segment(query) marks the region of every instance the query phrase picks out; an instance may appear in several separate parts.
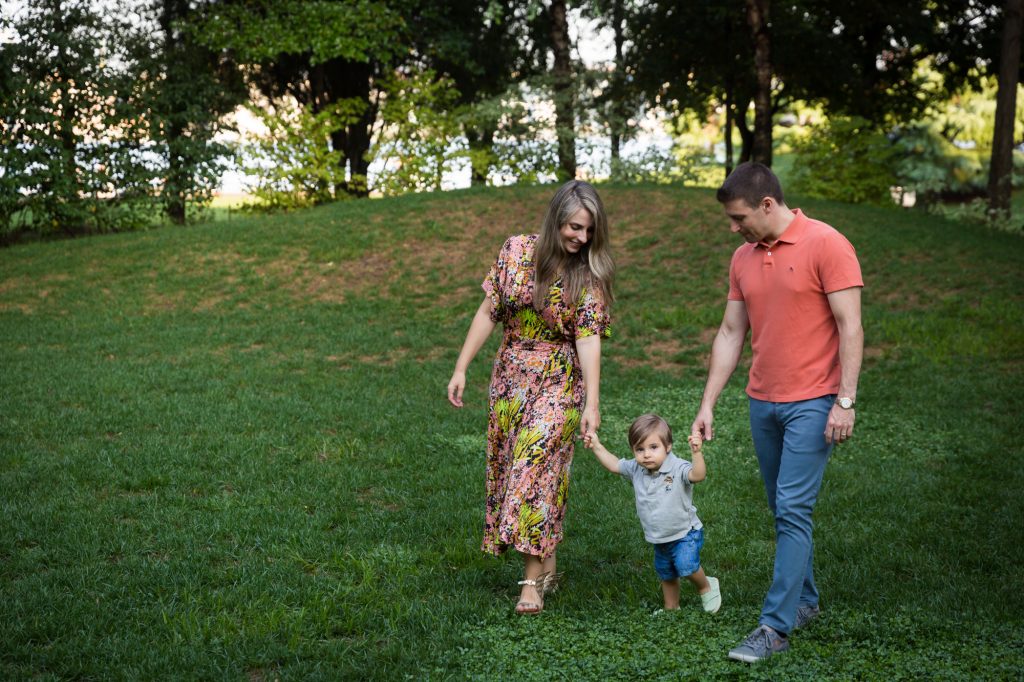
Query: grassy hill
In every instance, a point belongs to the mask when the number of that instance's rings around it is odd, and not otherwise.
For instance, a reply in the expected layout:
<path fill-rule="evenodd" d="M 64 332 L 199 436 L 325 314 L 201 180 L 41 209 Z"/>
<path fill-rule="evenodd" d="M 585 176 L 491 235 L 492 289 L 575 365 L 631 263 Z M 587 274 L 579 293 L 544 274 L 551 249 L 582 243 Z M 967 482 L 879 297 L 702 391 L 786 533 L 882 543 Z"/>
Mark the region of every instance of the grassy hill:
<path fill-rule="evenodd" d="M 865 276 L 866 353 L 855 438 L 833 455 L 816 513 L 817 561 L 824 616 L 794 637 L 792 651 L 752 670 L 724 659 L 726 651 L 754 625 L 770 578 L 773 533 L 745 422 L 744 371 L 738 371 L 716 414 L 718 436 L 707 448 L 709 477 L 695 495 L 707 532 L 704 566 L 721 580 L 725 604 L 717 618 L 705 617 L 695 600 L 677 613 L 657 614 L 661 598 L 627 485 L 604 472 L 587 451 L 577 450 L 566 539 L 559 554 L 566 582 L 538 619 L 512 615 L 521 563 L 481 555 L 486 387 L 497 334 L 471 367 L 466 409 L 450 409 L 443 392 L 480 292 L 478 285 L 505 236 L 537 229 L 552 187 L 475 190 L 334 205 L 307 212 L 80 240 L 23 245 L 0 251 L 0 677 L 11 679 L 497 679 L 675 679 L 720 677 L 1019 679 L 1024 673 L 1023 497 L 1024 240 L 903 211 L 790 199 L 846 234 L 858 249 Z M 707 353 L 724 305 L 728 257 L 737 244 L 709 190 L 611 186 L 600 189 L 610 216 L 619 275 L 613 339 L 604 346 L 602 434 L 612 450 L 624 450 L 626 425 L 640 411 L 657 410 L 684 432 L 698 404 Z"/>

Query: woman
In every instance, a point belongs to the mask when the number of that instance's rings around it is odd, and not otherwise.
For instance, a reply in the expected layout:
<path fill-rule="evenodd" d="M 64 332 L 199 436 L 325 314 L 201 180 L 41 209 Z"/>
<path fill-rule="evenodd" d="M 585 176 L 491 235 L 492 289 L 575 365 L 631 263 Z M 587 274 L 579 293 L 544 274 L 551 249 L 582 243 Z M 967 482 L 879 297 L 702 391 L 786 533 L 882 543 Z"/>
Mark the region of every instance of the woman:
<path fill-rule="evenodd" d="M 562 540 L 562 528 L 577 426 L 582 434 L 597 430 L 599 423 L 600 338 L 610 334 L 608 308 L 612 300 L 613 262 L 609 254 L 607 222 L 601 200 L 591 185 L 575 180 L 562 186 L 550 203 L 539 235 L 521 235 L 508 238 L 482 285 L 486 295 L 474 317 L 448 386 L 448 400 L 461 408 L 467 367 L 500 320 L 505 334 L 493 366 L 489 397 L 485 525 L 482 550 L 499 556 L 511 546 L 523 556 L 525 573 L 516 613 L 530 614 L 542 612 L 544 593 L 554 588 L 557 544 Z"/>

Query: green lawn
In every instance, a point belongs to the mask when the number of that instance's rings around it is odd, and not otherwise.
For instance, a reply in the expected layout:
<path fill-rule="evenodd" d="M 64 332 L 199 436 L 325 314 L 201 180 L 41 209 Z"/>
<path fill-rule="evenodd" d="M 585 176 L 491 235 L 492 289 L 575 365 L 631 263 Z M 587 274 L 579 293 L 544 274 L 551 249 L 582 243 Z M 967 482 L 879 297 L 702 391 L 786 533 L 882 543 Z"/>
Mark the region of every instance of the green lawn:
<path fill-rule="evenodd" d="M 479 283 L 505 236 L 538 226 L 552 187 L 475 190 L 340 204 L 283 216 L 234 218 L 205 225 L 19 246 L 0 251 L 0 679 L 678 679 L 752 677 L 763 679 L 1020 679 L 1024 674 L 1024 456 L 1024 306 L 1024 240 L 894 209 L 791 200 L 844 231 L 858 249 L 865 275 L 866 356 L 856 437 L 833 456 L 816 513 L 817 561 L 824 616 L 794 637 L 791 652 L 752 668 L 726 660 L 725 651 L 754 626 L 770 578 L 773 534 L 745 423 L 742 370 L 724 394 L 716 420 L 719 437 L 707 446 L 709 477 L 695 496 L 706 527 L 705 568 L 721 579 L 725 604 L 717 618 L 703 615 L 696 597 L 678 613 L 656 614 L 661 598 L 627 484 L 606 473 L 586 450 L 577 451 L 566 538 L 559 555 L 566 582 L 537 619 L 512 615 L 521 562 L 480 554 L 486 386 L 496 335 L 471 368 L 465 410 L 450 409 L 443 392 L 480 292 Z M 605 346 L 602 435 L 609 448 L 623 450 L 625 426 L 640 411 L 658 410 L 684 433 L 697 406 L 709 344 L 724 306 L 728 257 L 737 244 L 709 190 L 604 186 L 619 271 L 614 336 Z"/>

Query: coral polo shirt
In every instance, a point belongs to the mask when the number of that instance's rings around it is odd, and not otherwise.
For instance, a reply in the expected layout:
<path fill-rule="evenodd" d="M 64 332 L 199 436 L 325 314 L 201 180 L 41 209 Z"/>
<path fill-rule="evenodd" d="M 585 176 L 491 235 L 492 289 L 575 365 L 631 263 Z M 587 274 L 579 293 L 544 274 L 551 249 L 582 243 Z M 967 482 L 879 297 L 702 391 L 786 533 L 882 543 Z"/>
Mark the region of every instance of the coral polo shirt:
<path fill-rule="evenodd" d="M 734 252 L 730 267 L 729 300 L 744 302 L 751 328 L 752 361 L 747 392 L 752 398 L 774 402 L 792 402 L 837 393 L 840 377 L 838 328 L 826 294 L 852 287 L 864 286 L 855 249 L 846 238 L 827 224 L 807 217 L 798 209 L 793 209 L 795 217 L 775 245 L 745 243 Z"/>

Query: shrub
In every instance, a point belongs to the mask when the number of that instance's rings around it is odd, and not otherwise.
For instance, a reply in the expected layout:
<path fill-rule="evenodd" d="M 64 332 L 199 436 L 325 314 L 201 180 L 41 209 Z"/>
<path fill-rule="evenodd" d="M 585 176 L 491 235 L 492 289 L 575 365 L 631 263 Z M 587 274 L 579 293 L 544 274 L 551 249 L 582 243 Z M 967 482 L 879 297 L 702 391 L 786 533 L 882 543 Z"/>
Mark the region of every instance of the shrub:
<path fill-rule="evenodd" d="M 926 208 L 944 201 L 965 201 L 984 196 L 986 192 L 987 174 L 985 166 L 980 160 L 977 152 L 959 149 L 945 138 L 932 123 L 916 122 L 894 130 L 892 135 L 898 154 L 897 172 L 902 188 L 915 192 L 918 205 Z"/>
<path fill-rule="evenodd" d="M 384 91 L 384 103 L 381 109 L 382 130 L 375 151 L 376 160 L 382 165 L 374 180 L 374 189 L 386 195 L 394 195 L 412 191 L 441 190 L 443 177 L 456 165 L 467 157 L 467 151 L 459 141 L 460 125 L 454 112 L 459 94 L 450 78 L 437 76 L 432 70 L 399 74 L 385 80 L 382 86 Z"/>
<path fill-rule="evenodd" d="M 817 197 L 858 203 L 891 204 L 891 187 L 900 183 L 894 170 L 901 151 L 869 122 L 861 118 L 834 118 L 793 139 L 793 149 L 796 156 L 789 184 L 793 191 Z"/>
<path fill-rule="evenodd" d="M 337 189 L 346 182 L 343 151 L 331 148 L 330 133 L 358 120 L 365 103 L 357 99 L 346 99 L 330 104 L 317 113 L 291 100 L 282 100 L 267 108 L 251 106 L 250 110 L 266 130 L 265 134 L 252 136 L 240 150 L 244 172 L 256 181 L 246 189 L 259 201 L 247 208 L 264 210 L 291 209 L 315 205 L 339 198 Z"/>

